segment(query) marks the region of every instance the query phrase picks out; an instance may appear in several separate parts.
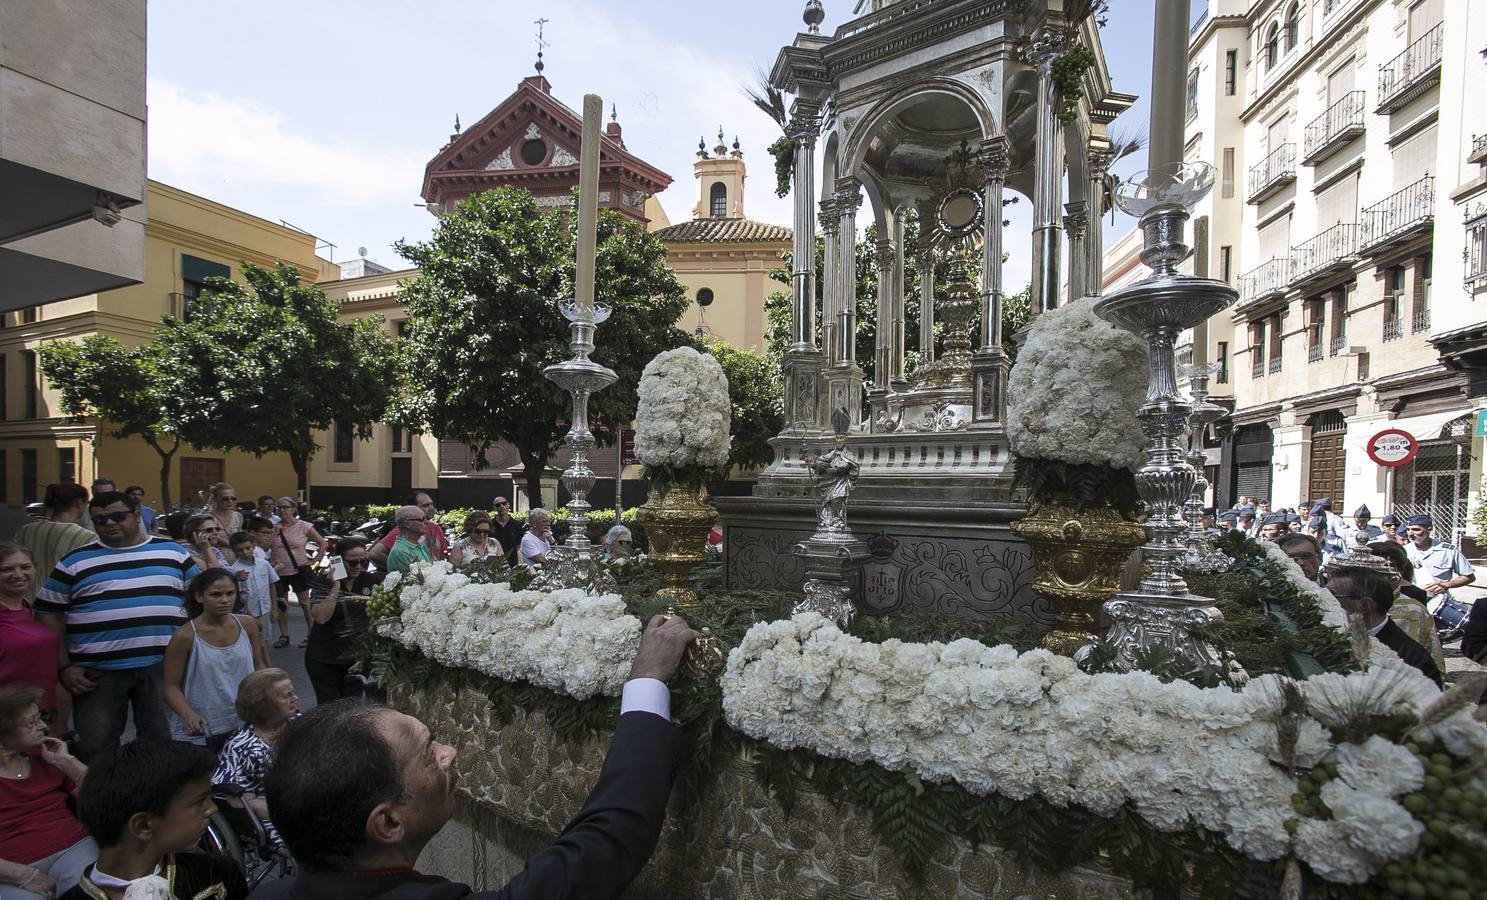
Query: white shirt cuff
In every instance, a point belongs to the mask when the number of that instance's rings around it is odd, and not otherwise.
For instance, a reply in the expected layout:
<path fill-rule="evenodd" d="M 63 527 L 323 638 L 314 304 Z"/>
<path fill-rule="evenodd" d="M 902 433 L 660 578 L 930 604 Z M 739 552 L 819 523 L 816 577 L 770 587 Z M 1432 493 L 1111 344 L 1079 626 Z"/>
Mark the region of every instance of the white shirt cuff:
<path fill-rule="evenodd" d="M 620 711 L 621 715 L 634 711 L 639 711 L 651 713 L 670 721 L 670 696 L 669 689 L 665 683 L 657 679 L 641 677 L 628 680 L 623 686 Z"/>

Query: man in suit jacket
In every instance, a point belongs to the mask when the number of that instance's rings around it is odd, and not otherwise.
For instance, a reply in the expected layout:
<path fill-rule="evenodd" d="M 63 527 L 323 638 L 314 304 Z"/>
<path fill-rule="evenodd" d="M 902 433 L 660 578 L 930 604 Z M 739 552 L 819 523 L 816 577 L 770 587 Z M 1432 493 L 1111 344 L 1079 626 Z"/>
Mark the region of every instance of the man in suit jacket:
<path fill-rule="evenodd" d="M 621 699 L 621 713 L 598 781 L 581 809 L 552 845 L 529 859 L 526 869 L 499 891 L 477 893 L 441 877 L 419 874 L 413 867 L 425 846 L 453 816 L 455 779 L 453 749 L 437 742 L 422 722 L 381 705 L 343 701 L 310 711 L 290 725 L 280 740 L 264 787 L 272 819 L 302 870 L 291 879 L 266 885 L 253 894 L 254 900 L 336 900 L 340 898 L 385 898 L 389 900 L 513 900 L 554 897 L 617 898 L 645 865 L 657 844 L 674 773 L 685 749 L 685 738 L 670 719 L 668 682 L 694 633 L 679 616 L 666 620 L 657 615 L 645 630 Z"/>
<path fill-rule="evenodd" d="M 1371 569 L 1349 565 L 1330 572 L 1327 587 L 1347 612 L 1361 615 L 1371 634 L 1407 663 L 1421 671 L 1439 687 L 1443 686 L 1442 675 L 1427 651 L 1411 638 L 1386 615 L 1394 600 L 1394 584 L 1382 574 Z"/>

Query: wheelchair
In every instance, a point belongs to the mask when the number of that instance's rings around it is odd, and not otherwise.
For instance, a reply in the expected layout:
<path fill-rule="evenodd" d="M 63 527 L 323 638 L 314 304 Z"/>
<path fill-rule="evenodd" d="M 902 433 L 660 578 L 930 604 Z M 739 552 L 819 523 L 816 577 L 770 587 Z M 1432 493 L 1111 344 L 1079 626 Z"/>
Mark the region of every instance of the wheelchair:
<path fill-rule="evenodd" d="M 270 841 L 262 821 L 242 798 L 243 790 L 236 784 L 213 785 L 211 796 L 218 809 L 210 818 L 199 844 L 200 849 L 230 857 L 243 868 L 250 893 L 263 881 L 271 876 L 278 878 L 286 877 L 295 871 L 295 864 L 287 849 Z"/>

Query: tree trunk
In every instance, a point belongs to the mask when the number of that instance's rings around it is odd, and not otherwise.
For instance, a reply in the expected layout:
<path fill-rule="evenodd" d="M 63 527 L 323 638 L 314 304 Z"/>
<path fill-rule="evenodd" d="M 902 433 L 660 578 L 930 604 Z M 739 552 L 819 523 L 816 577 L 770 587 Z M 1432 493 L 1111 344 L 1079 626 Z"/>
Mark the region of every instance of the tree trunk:
<path fill-rule="evenodd" d="M 164 515 L 170 511 L 171 503 L 170 480 L 173 457 L 179 448 L 180 444 L 179 436 L 174 438 L 172 445 L 168 451 L 162 448 L 154 436 L 150 436 L 145 439 L 147 444 L 157 453 L 161 460 L 160 476 L 161 504 L 160 515 Z"/>
<path fill-rule="evenodd" d="M 290 451 L 289 455 L 292 467 L 296 475 L 297 481 L 297 488 L 306 506 L 311 502 L 308 490 L 308 464 L 310 453 L 302 451 Z"/>

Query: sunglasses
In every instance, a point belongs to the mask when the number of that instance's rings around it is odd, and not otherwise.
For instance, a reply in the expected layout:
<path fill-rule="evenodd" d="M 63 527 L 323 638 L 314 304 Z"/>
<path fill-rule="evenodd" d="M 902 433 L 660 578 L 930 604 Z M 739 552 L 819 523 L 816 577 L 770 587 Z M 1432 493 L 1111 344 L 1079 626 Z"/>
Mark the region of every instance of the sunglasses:
<path fill-rule="evenodd" d="M 293 509 L 296 507 L 292 504 L 280 504 L 275 508 L 282 509 Z"/>
<path fill-rule="evenodd" d="M 219 496 L 218 499 L 220 501 L 236 501 L 238 498 L 235 496 L 227 496 Z"/>
<path fill-rule="evenodd" d="M 489 529 L 476 529 L 472 533 L 479 535 L 488 536 L 493 532 Z"/>
<path fill-rule="evenodd" d="M 362 566 L 366 564 L 367 560 L 363 558 L 364 559 L 343 559 L 343 564 L 348 568 Z"/>
<path fill-rule="evenodd" d="M 614 542 L 617 544 L 625 545 L 629 545 L 633 542 L 629 539 L 619 539 Z"/>
<path fill-rule="evenodd" d="M 92 516 L 91 519 L 95 527 L 101 527 L 106 524 L 111 523 L 123 523 L 132 513 L 132 511 L 119 511 L 105 514 Z"/>
<path fill-rule="evenodd" d="M 217 526 L 198 529 L 198 533 L 221 533 L 222 529 Z"/>

